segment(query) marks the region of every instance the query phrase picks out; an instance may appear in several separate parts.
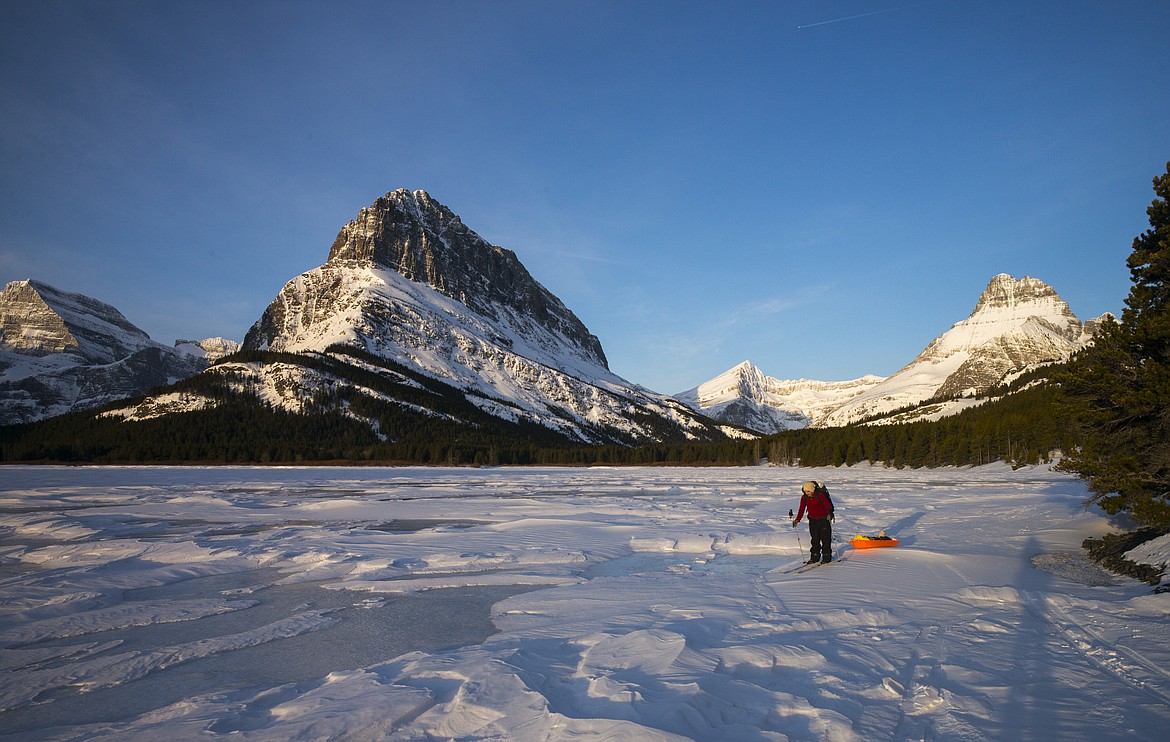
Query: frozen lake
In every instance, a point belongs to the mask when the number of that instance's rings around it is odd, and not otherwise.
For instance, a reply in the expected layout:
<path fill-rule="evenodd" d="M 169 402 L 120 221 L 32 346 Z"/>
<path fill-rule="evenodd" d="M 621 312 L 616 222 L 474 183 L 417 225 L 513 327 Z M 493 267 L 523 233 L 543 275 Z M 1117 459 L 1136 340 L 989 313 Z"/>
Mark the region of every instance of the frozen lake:
<path fill-rule="evenodd" d="M 1084 485 L 1047 469 L 995 467 L 938 470 L 733 468 L 693 469 L 68 468 L 4 467 L 0 478 L 0 737 L 23 740 L 204 738 L 285 739 L 693 739 L 698 740 L 1159 738 L 1170 719 L 1170 595 L 1152 595 L 1149 586 L 1103 572 L 1082 558 L 1080 541 L 1112 529 L 1100 512 L 1083 510 Z M 835 564 L 789 573 L 807 554 L 807 527 L 791 528 L 787 515 L 808 478 L 825 480 L 837 504 Z M 846 545 L 851 535 L 881 530 L 902 540 L 896 549 L 856 551 Z"/>

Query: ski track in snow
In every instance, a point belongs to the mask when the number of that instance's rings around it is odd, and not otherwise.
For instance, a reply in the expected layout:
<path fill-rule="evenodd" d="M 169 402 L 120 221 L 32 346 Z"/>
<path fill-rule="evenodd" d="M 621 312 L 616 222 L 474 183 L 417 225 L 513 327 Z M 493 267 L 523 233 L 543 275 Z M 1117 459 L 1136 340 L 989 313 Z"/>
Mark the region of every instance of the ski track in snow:
<path fill-rule="evenodd" d="M 1101 514 L 1083 509 L 1084 485 L 1040 467 L 900 471 L 863 466 L 838 469 L 578 469 L 6 468 L 0 510 L 0 739 L 41 740 L 243 739 L 934 740 L 1041 739 L 1145 740 L 1159 738 L 1170 721 L 1170 596 L 1123 577 L 1103 577 L 1075 561 L 1080 541 L 1113 528 Z M 786 514 L 809 477 L 826 481 L 838 506 L 834 563 L 805 569 L 808 528 L 792 528 Z M 846 544 L 854 532 L 898 536 L 900 547 L 854 551 Z"/>

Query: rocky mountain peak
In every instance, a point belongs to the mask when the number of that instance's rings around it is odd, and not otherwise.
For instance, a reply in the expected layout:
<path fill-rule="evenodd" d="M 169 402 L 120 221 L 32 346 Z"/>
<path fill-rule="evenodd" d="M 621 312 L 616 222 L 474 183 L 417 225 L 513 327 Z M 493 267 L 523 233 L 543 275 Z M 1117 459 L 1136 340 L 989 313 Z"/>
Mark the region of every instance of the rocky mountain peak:
<path fill-rule="evenodd" d="M 69 331 L 61 317 L 48 306 L 30 280 L 10 282 L 0 294 L 0 342 L 6 350 L 33 355 L 56 353 L 78 348 L 78 341 Z"/>
<path fill-rule="evenodd" d="M 328 261 L 351 261 L 393 268 L 412 280 L 425 281 L 428 277 L 428 267 L 434 267 L 432 263 L 418 260 L 428 255 L 447 255 L 452 248 L 444 236 L 456 241 L 473 233 L 463 225 L 459 217 L 422 190 L 411 192 L 405 189 L 398 189 L 376 199 L 372 205 L 361 209 L 356 219 L 342 227 L 329 253 Z"/>
<path fill-rule="evenodd" d="M 931 401 L 949 401 L 961 398 L 974 399 L 1024 371 L 1045 364 L 1064 361 L 1091 340 L 1096 323 L 1089 327 L 1080 321 L 1052 287 L 1040 280 L 1026 276 L 1018 280 L 1007 274 L 999 274 L 992 278 L 971 315 L 937 337 L 909 364 L 877 386 L 833 411 L 821 424 L 843 425 L 860 419 Z"/>
<path fill-rule="evenodd" d="M 1006 336 L 1014 336 L 1042 334 L 1060 336 L 1063 342 L 1075 342 L 1082 334 L 1084 325 L 1050 285 L 1040 280 L 1026 276 L 1018 280 L 1007 274 L 999 274 L 990 281 L 970 316 L 939 337 L 924 351 L 919 360 L 936 360 L 961 350 L 967 351 L 993 341 L 1000 342 Z M 1051 356 L 1046 350 L 1042 355 Z M 1045 361 L 1056 359 L 1048 356 Z"/>
<path fill-rule="evenodd" d="M 721 375 L 724 380 L 730 380 L 742 390 L 749 389 L 753 387 L 757 387 L 762 383 L 764 376 L 760 369 L 749 361 L 744 361 Z"/>
<path fill-rule="evenodd" d="M 750 360 L 745 360 L 728 371 L 727 373 L 731 373 L 738 374 L 742 376 L 749 376 L 760 371 Z"/>
<path fill-rule="evenodd" d="M 535 424 L 577 441 L 599 442 L 721 438 L 729 433 L 675 400 L 634 385 L 610 371 L 599 341 L 564 304 L 531 276 L 513 252 L 490 244 L 462 223 L 458 216 L 423 191 L 395 190 L 380 197 L 339 230 L 325 263 L 288 281 L 245 337 L 243 348 L 328 357 L 344 365 L 357 365 L 366 373 L 384 363 L 448 386 L 483 414 L 526 427 Z M 291 380 L 287 373 L 317 375 L 308 385 L 331 388 L 330 395 L 359 395 L 375 405 L 400 404 L 407 414 L 430 414 L 412 389 L 400 400 L 391 397 L 401 392 L 376 391 L 346 374 L 326 381 L 318 368 L 293 373 L 277 363 L 246 371 L 288 410 L 300 411 L 304 404 L 303 382 Z M 452 413 L 441 400 L 431 403 L 448 420 Z M 372 418 L 372 427 L 383 436 L 382 423 Z M 212 374 L 233 365 L 229 362 L 212 368 Z M 458 412 L 458 418 L 470 422 L 466 412 Z M 346 415 L 360 406 L 347 404 Z"/>
<path fill-rule="evenodd" d="M 130 322 L 116 309 L 108 304 L 81 294 L 64 292 L 50 285 L 34 280 L 10 282 L 0 294 L 0 342 L 6 350 L 29 355 L 44 355 L 66 352 L 77 354 L 91 362 L 107 364 L 153 344 L 148 335 Z"/>
<path fill-rule="evenodd" d="M 714 419 L 735 424 L 766 434 L 808 426 L 832 409 L 882 381 L 882 377 L 870 376 L 842 382 L 828 382 L 803 379 L 781 380 L 769 376 L 749 361 L 745 361 L 693 389 L 675 395 L 676 399 Z"/>
<path fill-rule="evenodd" d="M 142 394 L 148 390 L 192 375 L 207 367 L 207 360 L 163 347 L 130 322 L 115 307 L 88 296 L 66 292 L 32 279 L 9 283 L 0 294 L 0 424 L 22 423 L 93 407 L 115 400 Z"/>
<path fill-rule="evenodd" d="M 600 342 L 566 306 L 531 276 L 512 251 L 492 245 L 462 223 L 459 217 L 424 191 L 399 189 L 378 198 L 371 206 L 361 209 L 356 219 L 341 228 L 330 250 L 327 265 L 357 265 L 394 270 L 411 281 L 426 284 L 493 320 L 499 319 L 500 309 L 513 311 L 578 344 L 600 364 L 608 367 Z"/>
<path fill-rule="evenodd" d="M 1054 314 L 1058 316 L 1075 318 L 1069 307 L 1059 296 L 1053 287 L 1038 279 L 1027 276 L 1017 280 L 1007 273 L 993 277 L 977 303 L 973 315 L 994 310 L 1011 310 L 1025 307 L 1030 314 Z"/>

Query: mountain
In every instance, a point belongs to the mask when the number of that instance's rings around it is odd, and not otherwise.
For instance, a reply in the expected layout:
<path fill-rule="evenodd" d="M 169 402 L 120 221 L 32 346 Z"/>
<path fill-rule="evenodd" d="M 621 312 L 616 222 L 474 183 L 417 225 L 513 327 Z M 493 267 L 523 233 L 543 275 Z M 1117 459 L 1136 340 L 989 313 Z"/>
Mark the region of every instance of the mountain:
<path fill-rule="evenodd" d="M 766 434 L 804 427 L 836 427 L 879 416 L 886 422 L 942 417 L 981 402 L 992 389 L 1036 367 L 1065 360 L 1091 340 L 1101 318 L 1082 323 L 1051 286 L 1035 278 L 999 274 L 991 280 L 970 316 L 933 340 L 913 361 L 890 377 L 868 376 L 847 382 L 782 381 L 766 376 L 748 361 L 686 392 L 675 395 L 679 400 L 713 418 Z"/>
<path fill-rule="evenodd" d="M 487 378 L 466 361 L 502 351 L 585 379 L 618 380 L 609 370 L 600 342 L 568 308 L 534 279 L 511 251 L 491 245 L 461 223 L 459 218 L 424 192 L 400 190 L 384 195 L 340 230 L 324 265 L 289 281 L 244 339 L 244 348 L 293 352 L 320 351 L 338 342 L 414 362 L 437 377 L 451 379 L 485 390 L 498 391 L 498 382 Z"/>
<path fill-rule="evenodd" d="M 241 343 L 220 337 L 215 337 L 202 340 L 175 340 L 175 348 L 179 351 L 189 355 L 204 358 L 209 362 L 213 362 L 237 352 L 241 349 Z"/>
<path fill-rule="evenodd" d="M 295 412 L 331 406 L 352 418 L 364 420 L 387 441 L 399 440 L 390 418 L 411 415 L 460 421 L 471 428 L 494 424 L 487 417 L 522 426 L 539 426 L 567 440 L 590 444 L 726 439 L 724 428 L 675 400 L 630 383 L 610 371 L 600 342 L 564 304 L 531 276 L 512 251 L 492 245 L 466 226 L 457 215 L 423 191 L 399 190 L 383 195 L 340 229 L 324 264 L 288 281 L 247 334 L 242 347 L 250 361 L 229 360 L 208 369 L 280 408 Z M 207 408 L 207 399 L 189 397 L 160 406 L 153 399 L 120 415 L 140 419 L 183 407 Z M 451 394 L 471 403 L 461 413 Z M 422 387 L 433 391 L 435 396 L 419 395 Z"/>
<path fill-rule="evenodd" d="M 151 388 L 172 383 L 202 371 L 208 364 L 203 356 L 157 343 L 110 305 L 82 294 L 64 292 L 50 285 L 32 280 L 10 282 L 0 294 L 0 424 L 29 422 L 69 412 L 96 407 L 118 399 L 139 395 Z"/>
<path fill-rule="evenodd" d="M 888 379 L 870 375 L 847 382 L 773 379 L 747 361 L 674 399 L 631 383 L 611 372 L 600 342 L 565 305 L 530 275 L 513 252 L 487 242 L 424 191 L 399 190 L 383 195 L 340 229 L 324 264 L 288 281 L 249 331 L 241 347 L 228 340 L 178 341 L 173 349 L 156 343 L 109 304 L 33 281 L 12 282 L 0 295 L 0 423 L 26 422 L 125 399 L 168 384 L 175 385 L 101 414 L 103 420 L 156 420 L 177 414 L 221 410 L 222 414 L 201 420 L 202 430 L 257 414 L 255 406 L 279 412 L 263 419 L 278 432 L 289 414 L 319 421 L 298 428 L 299 441 L 319 430 L 343 430 L 351 443 L 329 450 L 339 456 L 375 455 L 371 446 L 443 439 L 451 446 L 478 435 L 476 444 L 509 438 L 534 443 L 634 444 L 667 441 L 718 440 L 803 427 L 841 426 L 864 420 L 887 422 L 943 416 L 982 401 L 989 391 L 1039 366 L 1065 360 L 1092 339 L 1098 321 L 1082 323 L 1049 285 L 1031 277 L 994 276 L 970 316 L 931 342 L 914 360 Z M 287 446 L 271 456 L 297 452 Z"/>
<path fill-rule="evenodd" d="M 724 373 L 690 390 L 675 395 L 676 399 L 712 418 L 766 434 L 807 427 L 847 400 L 860 394 L 882 381 L 882 376 L 867 376 L 850 381 L 830 382 L 807 380 L 780 380 L 767 376 L 750 362 L 746 361 Z"/>
<path fill-rule="evenodd" d="M 1091 341 L 1100 319 L 1081 322 L 1051 286 L 1030 276 L 1016 279 L 1005 273 L 992 278 L 970 316 L 930 342 L 914 360 L 885 380 L 840 405 L 814 424 L 824 427 L 839 426 L 931 402 L 953 401 L 942 407 L 935 405 L 928 411 L 931 415 L 946 414 L 983 397 L 989 390 L 1039 366 L 1064 361 Z"/>

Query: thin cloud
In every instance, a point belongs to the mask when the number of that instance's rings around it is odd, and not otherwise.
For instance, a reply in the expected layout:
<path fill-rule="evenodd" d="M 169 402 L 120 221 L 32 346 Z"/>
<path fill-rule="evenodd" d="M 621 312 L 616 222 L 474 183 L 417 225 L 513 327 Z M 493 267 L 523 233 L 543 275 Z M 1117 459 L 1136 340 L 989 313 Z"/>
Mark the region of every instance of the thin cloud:
<path fill-rule="evenodd" d="M 644 337 L 645 357 L 656 359 L 651 363 L 624 364 L 632 367 L 625 370 L 638 380 L 656 376 L 667 378 L 656 383 L 660 386 L 688 389 L 719 371 L 704 370 L 712 361 L 725 355 L 730 342 L 743 330 L 775 321 L 776 317 L 810 306 L 832 288 L 827 285 L 812 285 L 802 288 L 791 296 L 770 298 L 727 307 L 707 321 L 680 331 L 664 331 L 661 325 L 671 320 L 661 307 L 647 307 L 642 323 L 653 322 L 658 329 Z M 673 370 L 669 373 L 662 371 L 665 367 Z"/>
<path fill-rule="evenodd" d="M 772 318 L 810 304 L 817 298 L 830 290 L 825 285 L 814 285 L 803 288 L 793 296 L 785 297 L 775 297 L 761 301 L 749 302 L 732 308 L 723 314 L 717 324 L 719 330 L 725 332 L 740 326 L 756 323 L 763 319 Z"/>
<path fill-rule="evenodd" d="M 923 2 L 859 14 L 816 22 L 797 26 L 797 30 L 837 23 L 895 12 L 925 5 L 932 4 L 938 0 L 929 0 L 929 2 Z"/>

